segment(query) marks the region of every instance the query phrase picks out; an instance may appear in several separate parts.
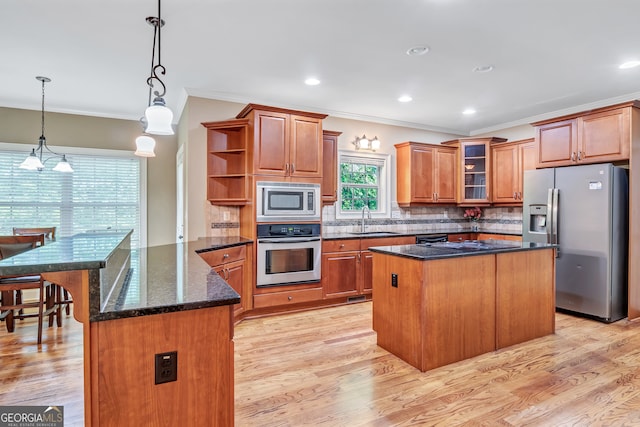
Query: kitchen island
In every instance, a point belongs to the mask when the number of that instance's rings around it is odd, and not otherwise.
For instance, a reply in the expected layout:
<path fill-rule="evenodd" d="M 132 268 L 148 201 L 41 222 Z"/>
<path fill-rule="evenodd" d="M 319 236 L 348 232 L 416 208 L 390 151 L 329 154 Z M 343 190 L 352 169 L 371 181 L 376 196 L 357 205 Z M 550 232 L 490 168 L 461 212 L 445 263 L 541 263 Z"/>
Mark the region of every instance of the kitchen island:
<path fill-rule="evenodd" d="M 62 286 L 72 294 L 74 317 L 83 324 L 84 362 L 85 426 L 158 425 L 233 425 L 233 333 L 232 306 L 240 301 L 239 295 L 197 254 L 223 247 L 251 243 L 244 238 L 212 239 L 131 250 L 130 245 L 131 232 L 78 234 L 0 261 L 0 275 L 41 274 L 44 279 Z M 162 373 L 156 375 L 157 355 L 175 352 L 177 377 L 174 381 L 160 382 L 168 378 Z"/>
<path fill-rule="evenodd" d="M 448 242 L 419 245 L 405 245 L 368 248 L 373 254 L 373 327 L 377 334 L 378 345 L 422 371 L 428 370 L 550 334 L 555 332 L 555 245 L 495 240 L 466 242 Z"/>

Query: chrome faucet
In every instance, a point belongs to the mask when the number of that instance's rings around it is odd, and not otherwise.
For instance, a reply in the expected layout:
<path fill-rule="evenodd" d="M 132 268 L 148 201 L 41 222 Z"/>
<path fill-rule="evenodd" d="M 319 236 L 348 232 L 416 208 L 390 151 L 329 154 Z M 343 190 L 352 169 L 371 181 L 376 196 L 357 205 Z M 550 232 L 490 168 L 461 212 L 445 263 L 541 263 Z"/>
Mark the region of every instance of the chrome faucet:
<path fill-rule="evenodd" d="M 365 221 L 365 211 L 367 211 L 368 215 L 367 214 L 368 219 L 371 219 L 371 212 L 368 206 L 366 204 L 362 209 L 361 229 L 361 232 L 364 233 L 366 228 Z"/>

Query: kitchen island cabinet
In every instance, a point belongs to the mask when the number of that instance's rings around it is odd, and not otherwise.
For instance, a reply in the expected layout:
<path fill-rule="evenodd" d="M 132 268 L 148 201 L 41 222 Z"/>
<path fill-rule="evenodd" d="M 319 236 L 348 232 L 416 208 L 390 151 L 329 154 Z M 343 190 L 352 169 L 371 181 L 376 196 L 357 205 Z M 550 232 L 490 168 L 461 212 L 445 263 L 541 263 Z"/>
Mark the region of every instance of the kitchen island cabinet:
<path fill-rule="evenodd" d="M 486 241 L 467 243 L 436 243 L 429 246 L 413 245 L 378 247 L 370 248 L 373 254 L 373 327 L 377 334 L 377 344 L 418 369 L 425 371 L 539 337 L 554 333 L 555 327 L 555 250 L 553 245 L 500 241 Z"/>
<path fill-rule="evenodd" d="M 74 317 L 83 324 L 85 426 L 162 425 L 196 425 L 229 426 L 234 424 L 233 360 L 233 305 L 240 302 L 239 295 L 200 258 L 198 252 L 212 250 L 211 239 L 130 250 L 130 233 L 81 233 L 0 261 L 0 275 L 41 274 L 44 279 L 60 285 L 71 293 L 74 301 Z M 159 355 L 176 352 L 176 380 L 161 383 L 154 367 Z M 251 243 L 245 239 L 236 238 L 234 244 Z"/>

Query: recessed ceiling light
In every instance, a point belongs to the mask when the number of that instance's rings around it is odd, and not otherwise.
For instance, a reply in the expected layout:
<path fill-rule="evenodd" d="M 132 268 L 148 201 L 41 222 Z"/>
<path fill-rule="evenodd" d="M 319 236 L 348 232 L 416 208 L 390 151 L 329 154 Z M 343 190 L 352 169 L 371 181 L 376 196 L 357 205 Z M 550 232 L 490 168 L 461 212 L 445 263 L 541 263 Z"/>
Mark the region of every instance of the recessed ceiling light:
<path fill-rule="evenodd" d="M 403 95 L 398 98 L 398 101 L 404 103 L 410 102 L 412 101 L 412 97 L 408 95 Z"/>
<path fill-rule="evenodd" d="M 318 85 L 320 84 L 320 80 L 314 77 L 310 77 L 305 80 L 305 84 L 312 86 Z"/>
<path fill-rule="evenodd" d="M 476 110 L 472 108 L 466 108 L 462 113 L 462 114 L 467 115 L 472 115 L 476 113 Z"/>
<path fill-rule="evenodd" d="M 492 71 L 494 68 L 494 66 L 490 65 L 481 65 L 483 66 L 478 66 L 473 69 L 473 72 L 482 73 L 486 73 Z"/>
<path fill-rule="evenodd" d="M 620 66 L 619 64 L 619 69 L 627 69 L 636 67 L 640 65 L 640 61 L 634 60 L 635 61 L 630 61 L 623 63 Z"/>
<path fill-rule="evenodd" d="M 406 52 L 408 56 L 417 56 L 426 54 L 430 50 L 428 46 L 417 46 L 409 48 Z"/>

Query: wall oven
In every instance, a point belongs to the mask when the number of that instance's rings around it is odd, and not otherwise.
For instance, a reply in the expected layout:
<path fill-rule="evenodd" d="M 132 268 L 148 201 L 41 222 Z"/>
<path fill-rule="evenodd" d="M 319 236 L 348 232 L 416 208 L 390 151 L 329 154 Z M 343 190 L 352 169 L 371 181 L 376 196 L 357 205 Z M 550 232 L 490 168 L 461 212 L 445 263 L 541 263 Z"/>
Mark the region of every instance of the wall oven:
<path fill-rule="evenodd" d="M 257 185 L 256 202 L 257 222 L 292 221 L 320 221 L 321 206 L 320 193 L 320 185 L 311 183 L 298 183 L 268 182 L 258 181 Z"/>
<path fill-rule="evenodd" d="M 257 287 L 266 287 L 315 282 L 320 281 L 321 245 L 320 224 L 257 224 Z"/>

